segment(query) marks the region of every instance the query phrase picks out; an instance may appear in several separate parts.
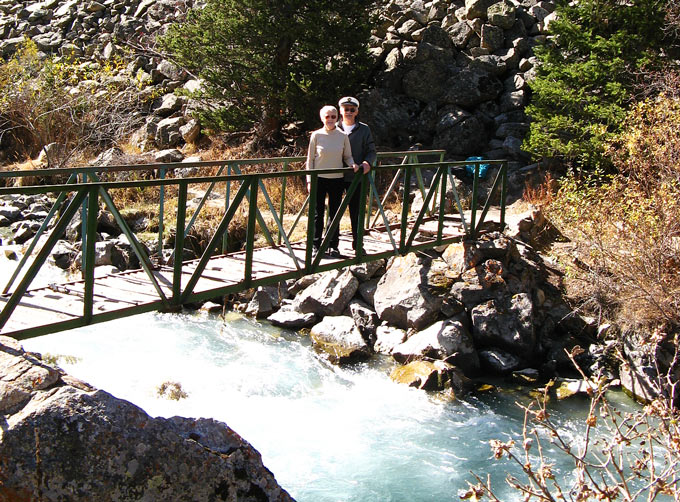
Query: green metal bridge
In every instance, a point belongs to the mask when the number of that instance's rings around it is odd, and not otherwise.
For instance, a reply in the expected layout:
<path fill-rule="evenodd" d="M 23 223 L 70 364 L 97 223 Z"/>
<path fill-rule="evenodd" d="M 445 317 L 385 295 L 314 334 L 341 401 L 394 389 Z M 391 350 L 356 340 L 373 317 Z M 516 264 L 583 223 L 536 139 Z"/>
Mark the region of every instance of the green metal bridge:
<path fill-rule="evenodd" d="M 155 310 L 164 311 L 248 289 L 314 273 L 431 248 L 474 237 L 490 225 L 504 227 L 507 174 L 507 161 L 445 162 L 442 150 L 379 153 L 378 164 L 366 175 L 355 176 L 337 214 L 327 224 L 326 236 L 340 224 L 352 194 L 359 190 L 361 200 L 357 251 L 351 249 L 351 233 L 341 231 L 340 259 L 323 256 L 330 242 L 325 237 L 317 256 L 312 251 L 314 204 L 320 170 L 305 171 L 303 157 L 295 157 L 184 163 L 0 172 L 1 183 L 0 196 L 11 194 L 53 194 L 57 198 L 39 230 L 26 247 L 0 297 L 0 334 L 23 339 Z M 140 262 L 142 269 L 104 275 L 95 274 L 95 249 L 98 213 L 103 206 L 112 214 Z M 81 219 L 80 279 L 30 289 L 54 248 L 74 219 Z M 150 252 L 121 214 L 119 194 L 133 190 L 158 204 L 158 237 Z M 183 260 L 186 241 L 192 229 L 201 223 L 214 229 L 199 259 Z M 464 210 L 452 176 L 465 165 L 475 165 L 470 208 Z M 496 176 L 486 201 L 477 201 L 480 163 L 492 164 Z M 305 175 L 311 178 L 310 194 L 303 203 L 285 196 L 295 184 L 301 194 Z M 237 243 L 239 250 L 231 253 L 230 229 L 245 228 L 245 243 Z M 163 241 L 174 235 L 174 251 L 163 259 Z M 410 199 L 414 189 L 422 195 L 422 203 L 416 212 Z M 189 177 L 175 177 L 179 169 L 191 169 L 197 173 Z M 199 191 L 203 197 L 188 208 L 189 196 Z M 215 197 L 224 200 L 215 216 Z M 28 185 L 37 177 L 41 184 Z M 301 237 L 294 239 L 296 228 Z"/>

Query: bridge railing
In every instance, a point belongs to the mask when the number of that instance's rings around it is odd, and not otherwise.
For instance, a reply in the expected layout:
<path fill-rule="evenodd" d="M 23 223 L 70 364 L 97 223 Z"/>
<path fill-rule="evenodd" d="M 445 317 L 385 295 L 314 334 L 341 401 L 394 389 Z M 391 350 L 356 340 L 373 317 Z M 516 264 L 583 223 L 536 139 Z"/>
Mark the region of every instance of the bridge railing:
<path fill-rule="evenodd" d="M 402 157 L 401 164 L 378 164 L 368 175 L 355 176 L 337 214 L 329 220 L 320 253 L 312 254 L 313 225 L 315 208 L 308 200 L 315 200 L 319 174 L 340 172 L 344 169 L 308 171 L 290 168 L 304 161 L 302 157 L 171 164 L 2 172 L 0 178 L 24 179 L 39 176 L 45 185 L 1 187 L 0 194 L 57 194 L 55 203 L 1 294 L 8 300 L 0 314 L 0 330 L 6 322 L 73 219 L 81 212 L 81 271 L 84 284 L 84 324 L 91 322 L 92 316 L 97 218 L 101 205 L 106 207 L 127 239 L 158 295 L 160 303 L 167 308 L 237 290 L 389 256 L 437 246 L 479 234 L 494 198 L 500 198 L 500 224 L 504 225 L 504 205 L 507 181 L 507 162 L 501 161 L 443 162 L 443 151 L 383 152 L 379 157 L 382 162 Z M 245 228 L 243 280 L 235 287 L 195 294 L 194 289 L 210 258 L 217 252 L 227 252 L 229 229 L 236 227 L 239 213 Z M 133 190 L 158 194 L 158 234 L 155 261 L 122 215 L 116 193 Z M 355 190 L 360 190 L 359 234 L 355 256 L 322 264 L 323 253 L 329 246 L 329 236 L 339 224 Z M 282 249 L 295 269 L 291 272 L 256 280 L 252 278 L 254 252 L 258 235 L 263 235 L 268 245 Z M 190 231 L 200 218 L 211 219 L 211 236 L 200 258 L 192 262 L 193 271 L 188 281 L 182 281 L 185 243 Z M 467 164 L 475 164 L 471 205 L 467 216 L 453 180 L 453 172 Z M 477 199 L 479 166 L 482 162 L 496 165 L 499 169 L 485 204 L 480 209 Z M 366 253 L 364 236 L 380 229 L 390 241 L 390 250 Z M 173 265 L 172 295 L 167 296 L 153 271 L 167 261 Z M 300 257 L 291 241 L 297 224 L 306 212 L 307 219 L 304 258 Z M 306 175 L 311 178 L 310 193 L 303 202 L 287 202 L 287 189 L 293 184 L 303 188 Z M 224 206 L 217 216 L 206 214 L 205 207 L 223 185 Z M 168 260 L 163 257 L 163 239 L 172 232 L 165 227 L 171 216 L 174 224 L 174 248 Z M 463 226 L 464 235 L 446 236 L 444 224 L 455 219 Z M 411 202 L 412 186 L 416 186 L 423 199 L 422 209 L 414 214 Z M 190 189 L 199 189 L 204 194 L 193 209 L 188 207 Z M 130 178 L 134 174 L 154 178 L 125 181 L 105 181 L 112 176 Z M 196 169 L 195 176 L 169 177 L 178 169 Z M 298 205 L 298 216 L 291 222 L 284 221 L 290 207 Z M 447 201 L 453 195 L 456 211 L 446 214 Z M 400 216 L 389 218 L 386 206 L 392 196 L 391 212 Z M 435 224 L 428 232 L 422 232 L 425 221 Z M 393 180 L 386 190 L 378 180 Z M 420 160 L 426 156 L 439 160 L 425 163 Z M 32 262 L 22 276 L 22 269 L 32 257 Z M 210 169 L 211 175 L 200 175 Z M 273 197 L 273 186 L 278 188 Z"/>

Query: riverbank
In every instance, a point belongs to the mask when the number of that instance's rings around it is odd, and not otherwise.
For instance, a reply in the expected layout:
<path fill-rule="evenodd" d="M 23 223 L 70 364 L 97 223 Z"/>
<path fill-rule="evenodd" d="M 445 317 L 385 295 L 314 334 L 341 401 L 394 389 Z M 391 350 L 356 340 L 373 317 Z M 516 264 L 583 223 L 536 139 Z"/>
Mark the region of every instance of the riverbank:
<path fill-rule="evenodd" d="M 472 478 L 470 471 L 490 474 L 504 501 L 519 500 L 504 482 L 505 473 L 521 474 L 510 462 L 492 460 L 488 441 L 520 434 L 524 413 L 514 402 L 530 403 L 531 395 L 500 384 L 501 392 L 466 397 L 454 402 L 438 393 L 428 393 L 390 381 L 389 374 L 395 363 L 385 356 L 342 368 L 331 364 L 312 349 L 311 338 L 233 313 L 224 320 L 217 315 L 201 313 L 179 314 L 149 314 L 25 341 L 26 348 L 53 355 L 67 354 L 58 361 L 68 372 L 121 398 L 134 402 L 152 416 L 201 416 L 223 421 L 245 438 L 262 454 L 264 464 L 274 473 L 278 482 L 299 502 L 375 502 L 387 500 L 402 502 L 454 501 Z M 568 436 L 578 438 L 588 411 L 588 400 L 579 397 L 565 401 L 552 401 L 551 411 Z M 189 397 L 175 401 L 158 396 L 157 387 L 166 380 L 179 382 Z M 622 394 L 612 394 L 612 400 L 626 410 L 632 409 L 630 401 Z M 558 472 L 569 473 L 571 466 L 558 457 Z"/>

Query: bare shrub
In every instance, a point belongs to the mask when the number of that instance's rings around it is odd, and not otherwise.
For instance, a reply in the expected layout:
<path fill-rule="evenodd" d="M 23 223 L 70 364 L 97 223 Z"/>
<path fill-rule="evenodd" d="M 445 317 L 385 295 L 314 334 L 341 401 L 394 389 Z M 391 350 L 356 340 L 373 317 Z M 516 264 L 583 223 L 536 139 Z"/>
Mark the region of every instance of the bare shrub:
<path fill-rule="evenodd" d="M 680 414 L 672 406 L 673 396 L 667 399 L 657 399 L 635 412 L 623 413 L 610 404 L 606 395 L 609 385 L 589 386 L 590 402 L 589 411 L 582 425 L 582 433 L 576 439 L 569 439 L 552 420 L 548 406 L 547 393 L 529 406 L 521 406 L 525 413 L 521 439 L 505 441 L 491 440 L 490 444 L 495 460 L 506 458 L 519 466 L 524 474 L 523 479 L 509 474 L 504 480 L 526 500 L 551 501 L 580 501 L 593 500 L 608 501 L 623 500 L 627 501 L 680 500 Z M 489 475 L 485 479 L 473 473 L 478 484 L 469 484 L 469 489 L 460 498 L 468 500 L 497 500 Z M 554 447 L 571 461 L 573 468 L 570 474 L 556 472 L 554 459 L 544 454 L 546 442 Z"/>
<path fill-rule="evenodd" d="M 22 160 L 35 157 L 44 146 L 54 143 L 58 145 L 48 163 L 53 167 L 65 167 L 73 155 L 89 147 L 106 147 L 121 140 L 142 123 L 144 117 L 137 112 L 145 106 L 144 95 L 131 79 L 120 74 L 123 62 L 102 65 L 58 58 L 41 59 L 34 43 L 28 39 L 12 58 L 0 67 L 0 145 L 10 154 L 6 156 L 11 160 Z"/>
<path fill-rule="evenodd" d="M 680 324 L 680 140 L 677 133 L 680 122 L 680 100 L 662 96 L 635 106 L 628 118 L 625 130 L 610 147 L 610 155 L 620 174 L 595 180 L 570 178 L 562 182 L 560 189 L 546 209 L 548 216 L 561 232 L 576 242 L 581 266 L 568 269 L 568 274 L 583 285 L 581 300 L 590 302 L 600 317 L 614 321 L 629 330 L 653 330 L 659 326 L 677 328 Z"/>

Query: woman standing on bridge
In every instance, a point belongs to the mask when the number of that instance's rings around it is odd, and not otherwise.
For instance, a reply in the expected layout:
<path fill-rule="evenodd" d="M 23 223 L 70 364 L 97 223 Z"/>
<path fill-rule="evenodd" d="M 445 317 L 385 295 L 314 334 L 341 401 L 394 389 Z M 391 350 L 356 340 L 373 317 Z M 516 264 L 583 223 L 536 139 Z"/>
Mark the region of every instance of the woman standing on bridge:
<path fill-rule="evenodd" d="M 324 126 L 312 133 L 307 154 L 307 169 L 337 169 L 348 165 L 355 170 L 358 169 L 352 157 L 351 146 L 348 136 L 335 127 L 339 114 L 335 107 L 328 105 L 320 109 L 320 117 Z M 325 200 L 328 195 L 330 220 L 335 216 L 341 203 L 344 186 L 343 173 L 318 174 L 318 183 L 315 203 L 316 207 L 313 245 L 315 255 L 319 250 L 323 237 L 325 214 Z M 338 249 L 339 241 L 339 226 L 331 235 L 328 252 L 329 256 L 340 257 L 340 253 Z M 311 177 L 307 176 L 307 188 L 310 192 Z"/>

